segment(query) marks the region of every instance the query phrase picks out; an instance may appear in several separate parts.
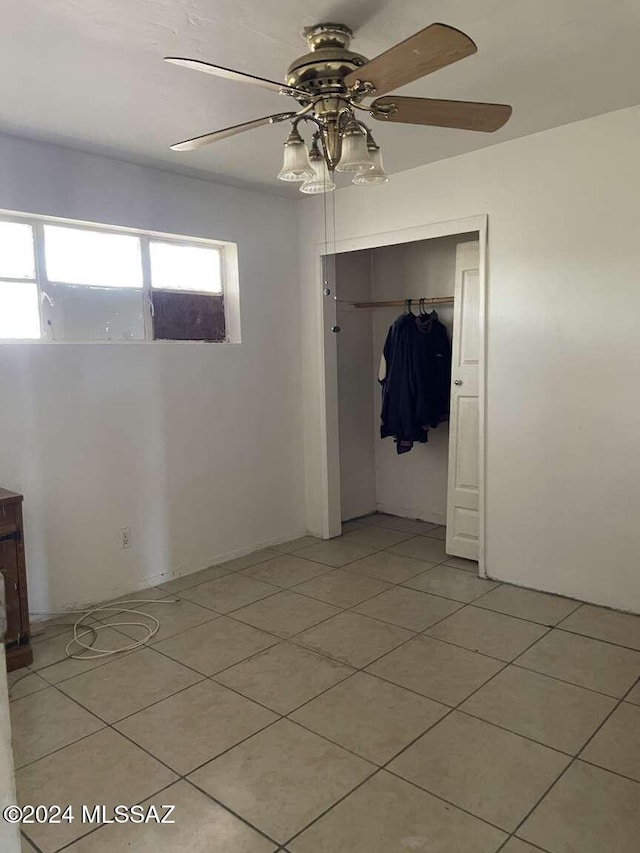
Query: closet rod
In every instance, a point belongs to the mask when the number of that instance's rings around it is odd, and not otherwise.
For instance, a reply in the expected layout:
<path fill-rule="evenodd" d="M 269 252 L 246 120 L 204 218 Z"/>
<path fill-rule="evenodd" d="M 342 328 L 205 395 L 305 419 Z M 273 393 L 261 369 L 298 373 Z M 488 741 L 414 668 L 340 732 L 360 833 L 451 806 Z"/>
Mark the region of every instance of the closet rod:
<path fill-rule="evenodd" d="M 419 299 L 408 299 L 387 301 L 367 302 L 355 302 L 350 304 L 356 308 L 367 308 L 405 306 L 409 301 L 409 305 L 422 303 L 423 305 L 454 303 L 454 296 L 446 296 L 444 297 L 439 297 Z"/>

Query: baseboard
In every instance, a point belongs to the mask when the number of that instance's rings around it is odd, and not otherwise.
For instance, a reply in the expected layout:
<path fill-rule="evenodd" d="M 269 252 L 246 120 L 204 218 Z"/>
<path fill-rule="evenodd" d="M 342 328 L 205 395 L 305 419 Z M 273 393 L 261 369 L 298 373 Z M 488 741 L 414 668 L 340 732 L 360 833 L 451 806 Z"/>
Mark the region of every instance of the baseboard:
<path fill-rule="evenodd" d="M 446 514 L 432 511 L 426 511 L 413 507 L 407 507 L 383 503 L 378 502 L 376 511 L 404 518 L 415 519 L 435 524 L 442 525 L 446 525 Z"/>
<path fill-rule="evenodd" d="M 179 567 L 171 572 L 166 572 L 151 578 L 151 582 L 146 585 L 156 585 L 159 583 L 164 583 L 196 572 L 249 554 L 259 550 L 294 540 L 309 535 L 306 531 L 300 532 L 289 535 L 277 537 L 247 547 L 243 547 L 217 556 L 198 564 L 193 564 Z"/>
<path fill-rule="evenodd" d="M 636 616 L 640 616 L 640 610 L 635 610 L 620 606 L 618 607 L 589 597 L 579 598 L 566 592 L 562 592 L 545 586 L 537 587 L 531 586 L 511 580 L 494 573 L 487 569 L 484 576 L 489 580 L 491 580 L 521 589 L 541 593 L 574 601 L 579 604 L 584 604 L 596 606 L 610 611 L 614 613 L 622 613 Z"/>
<path fill-rule="evenodd" d="M 229 560 L 244 556 L 258 550 L 281 544 L 308 535 L 306 531 L 299 531 L 294 533 L 265 540 L 261 542 L 233 550 L 196 563 L 181 566 L 174 569 L 140 579 L 138 578 L 133 586 L 121 587 L 116 587 L 106 591 L 100 602 L 82 600 L 73 602 L 60 609 L 57 613 L 73 612 L 78 610 L 89 609 L 99 603 L 112 600 L 127 595 L 135 595 L 147 589 L 219 564 Z M 37 614 L 30 614 L 30 620 L 33 624 L 52 618 L 52 614 L 41 615 Z"/>

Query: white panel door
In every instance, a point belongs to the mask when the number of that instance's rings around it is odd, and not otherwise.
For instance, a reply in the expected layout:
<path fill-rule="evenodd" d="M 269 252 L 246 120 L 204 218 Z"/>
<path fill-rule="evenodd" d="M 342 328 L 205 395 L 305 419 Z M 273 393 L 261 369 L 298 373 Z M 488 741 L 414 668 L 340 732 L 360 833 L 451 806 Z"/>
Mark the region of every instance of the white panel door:
<path fill-rule="evenodd" d="M 479 544 L 479 380 L 481 337 L 480 330 L 480 301 L 479 242 L 458 244 L 456 258 L 452 360 L 451 411 L 450 417 L 446 546 L 446 553 L 478 561 Z"/>

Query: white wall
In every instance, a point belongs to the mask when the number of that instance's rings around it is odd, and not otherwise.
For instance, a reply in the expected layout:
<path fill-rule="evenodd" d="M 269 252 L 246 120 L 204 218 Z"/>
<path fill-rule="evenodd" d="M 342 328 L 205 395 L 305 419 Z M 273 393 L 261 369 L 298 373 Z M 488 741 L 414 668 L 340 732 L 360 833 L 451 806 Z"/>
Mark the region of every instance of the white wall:
<path fill-rule="evenodd" d="M 524 585 L 640 612 L 640 526 L 638 522 L 640 467 L 640 406 L 634 393 L 640 364 L 640 303 L 639 270 L 640 174 L 640 108 L 631 108 L 572 124 L 396 175 L 384 187 L 344 189 L 337 192 L 337 228 L 341 240 L 482 214 L 489 215 L 487 356 L 486 563 L 489 575 Z M 310 529 L 329 530 L 329 496 L 336 487 L 325 475 L 335 456 L 331 435 L 323 433 L 327 409 L 332 423 L 334 399 L 322 397 L 325 370 L 330 378 L 333 360 L 325 325 L 331 321 L 331 305 L 327 303 L 327 319 L 321 320 L 322 300 L 311 256 L 322 239 L 320 215 L 301 201 L 303 333 L 319 344 L 304 351 L 307 492 Z"/>
<path fill-rule="evenodd" d="M 339 413 L 341 506 L 342 519 L 347 520 L 368 514 L 376 510 L 375 469 L 374 400 L 372 386 L 374 371 L 372 325 L 369 312 L 357 309 L 346 303 L 356 301 L 370 301 L 372 285 L 370 252 L 364 251 L 337 255 L 335 259 L 336 292 L 338 300 L 337 322 L 341 329 L 337 337 L 337 370 Z"/>
<path fill-rule="evenodd" d="M 304 532 L 299 309 L 294 202 L 18 138 L 0 137 L 0 208 L 236 242 L 238 246 L 242 332 L 242 344 L 137 343 L 123 344 L 0 344 L 0 484 L 25 494 L 26 547 L 31 610 L 56 610 L 139 589 L 173 573 L 201 567 L 268 542 L 294 537 Z M 119 529 L 132 527 L 133 548 L 121 551 Z"/>

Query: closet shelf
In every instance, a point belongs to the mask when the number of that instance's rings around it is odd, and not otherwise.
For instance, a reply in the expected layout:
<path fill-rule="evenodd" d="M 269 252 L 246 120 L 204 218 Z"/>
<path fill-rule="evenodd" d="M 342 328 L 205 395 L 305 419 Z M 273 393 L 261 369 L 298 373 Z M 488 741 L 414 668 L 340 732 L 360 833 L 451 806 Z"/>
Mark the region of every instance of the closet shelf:
<path fill-rule="evenodd" d="M 408 305 L 417 304 L 427 305 L 453 303 L 454 301 L 454 296 L 446 296 L 444 297 L 439 297 L 416 299 L 407 299 L 386 301 L 366 302 L 353 302 L 347 303 L 356 308 L 368 308 L 404 306 Z"/>

